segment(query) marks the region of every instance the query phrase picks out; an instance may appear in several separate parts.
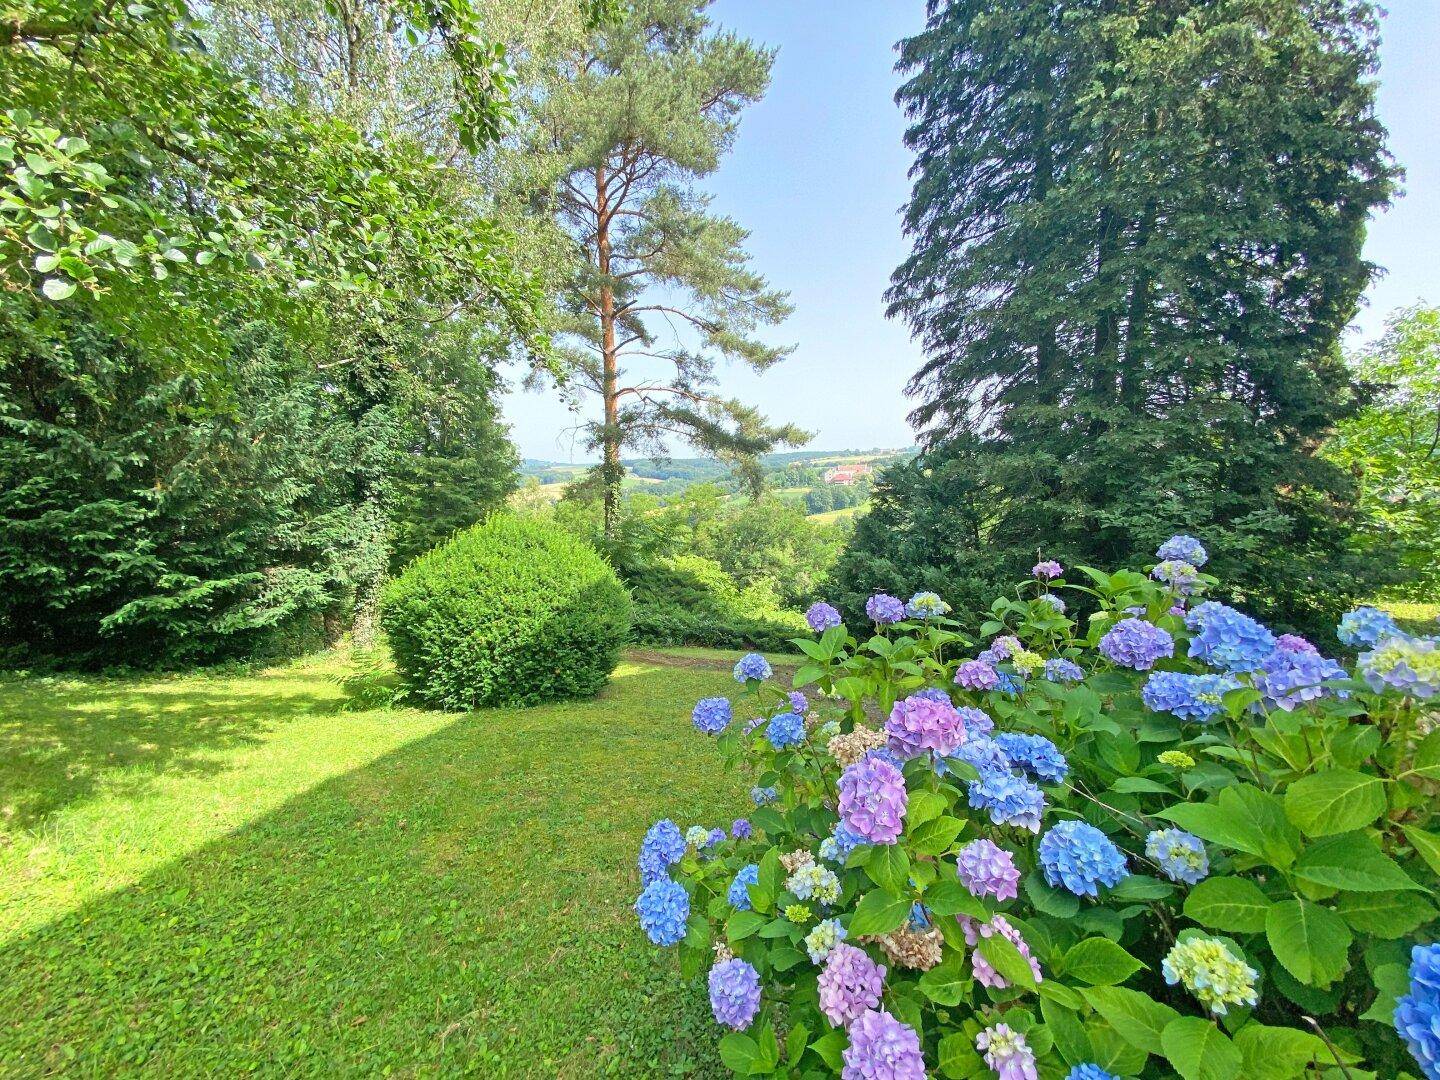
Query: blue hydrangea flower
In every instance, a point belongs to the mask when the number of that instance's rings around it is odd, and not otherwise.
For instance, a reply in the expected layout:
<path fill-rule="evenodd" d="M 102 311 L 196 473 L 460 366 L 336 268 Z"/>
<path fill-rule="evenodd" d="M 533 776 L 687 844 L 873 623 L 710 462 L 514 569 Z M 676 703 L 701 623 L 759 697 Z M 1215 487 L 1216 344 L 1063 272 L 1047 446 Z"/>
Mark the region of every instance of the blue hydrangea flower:
<path fill-rule="evenodd" d="M 1062 597 L 1048 592 L 1041 595 L 1039 599 L 1054 609 L 1057 613 L 1064 614 L 1068 608 Z"/>
<path fill-rule="evenodd" d="M 725 840 L 727 835 L 724 829 L 717 827 L 710 829 L 705 846 L 707 848 L 713 848 L 721 843 Z"/>
<path fill-rule="evenodd" d="M 737 872 L 730 885 L 727 892 L 727 901 L 738 910 L 747 911 L 752 907 L 748 892 L 748 886 L 758 884 L 758 864 L 751 863 L 744 866 Z"/>
<path fill-rule="evenodd" d="M 772 786 L 764 787 L 756 786 L 751 789 L 750 794 L 752 801 L 757 807 L 766 805 L 775 802 L 778 798 L 778 789 Z"/>
<path fill-rule="evenodd" d="M 868 843 L 865 837 L 847 827 L 841 820 L 836 825 L 831 835 L 823 840 L 819 849 L 820 857 L 843 865 L 854 849 Z"/>
<path fill-rule="evenodd" d="M 752 652 L 744 655 L 735 665 L 733 671 L 734 678 L 737 682 L 762 681 L 771 677 L 772 671 L 770 664 L 761 654 Z"/>
<path fill-rule="evenodd" d="M 1102 831 L 1082 820 L 1069 819 L 1057 823 L 1044 834 L 1038 846 L 1038 856 L 1046 881 L 1053 887 L 1063 887 L 1076 895 L 1095 897 L 1100 884 L 1111 888 L 1129 875 L 1124 854 Z"/>
<path fill-rule="evenodd" d="M 1118 1080 L 1115 1076 L 1098 1065 L 1091 1063 L 1083 1063 L 1073 1067 L 1064 1080 Z"/>
<path fill-rule="evenodd" d="M 804 723 L 802 717 L 790 712 L 786 712 L 777 715 L 770 720 L 765 733 L 767 739 L 776 750 L 782 750 L 799 744 L 804 738 Z"/>
<path fill-rule="evenodd" d="M 1183 596 L 1192 592 L 1198 576 L 1198 569 L 1187 562 L 1176 560 L 1166 560 L 1156 565 L 1151 572 L 1152 577 L 1169 585 Z"/>
<path fill-rule="evenodd" d="M 927 619 L 946 614 L 952 609 L 937 593 L 921 591 L 914 594 L 907 603 L 905 607 L 906 614 L 912 618 Z"/>
<path fill-rule="evenodd" d="M 1012 763 L 1001 746 L 992 738 L 982 735 L 970 738 L 950 755 L 950 758 L 965 762 L 975 768 L 983 777 L 990 773 L 1010 774 Z"/>
<path fill-rule="evenodd" d="M 1100 640 L 1098 646 L 1100 652 L 1117 665 L 1142 671 L 1150 669 L 1158 659 L 1174 656 L 1174 640 L 1166 630 L 1144 620 L 1133 616 L 1117 621 Z"/>
<path fill-rule="evenodd" d="M 710 835 L 709 830 L 699 824 L 690 827 L 685 831 L 684 838 L 687 845 L 699 849 L 707 846 Z"/>
<path fill-rule="evenodd" d="M 1386 638 L 1399 636 L 1402 632 L 1389 613 L 1370 606 L 1363 606 L 1349 612 L 1342 617 L 1337 628 L 1337 636 L 1343 644 L 1358 648 L 1373 647 Z"/>
<path fill-rule="evenodd" d="M 1215 668 L 1230 672 L 1253 672 L 1276 650 L 1276 637 L 1259 622 L 1228 606 L 1215 601 L 1207 601 L 1192 609 L 1185 618 L 1186 626 L 1194 632 L 1189 648 L 1189 655 Z"/>
<path fill-rule="evenodd" d="M 994 823 L 1015 825 L 1038 833 L 1045 804 L 1043 792 L 1030 781 L 1016 776 L 1009 772 L 983 771 L 979 780 L 969 784 L 967 790 L 970 807 L 986 810 Z"/>
<path fill-rule="evenodd" d="M 1084 671 L 1080 666 L 1068 659 L 1057 657 L 1046 660 L 1044 670 L 1044 676 L 1046 680 L 1055 683 L 1078 682 L 1084 680 Z"/>
<path fill-rule="evenodd" d="M 642 883 L 647 885 L 651 882 L 668 876 L 670 866 L 680 861 L 686 851 L 686 842 L 678 826 L 670 819 L 661 819 L 650 827 L 642 842 L 638 863 Z"/>
<path fill-rule="evenodd" d="M 1429 699 L 1440 693 L 1440 643 L 1436 639 L 1401 636 L 1387 638 L 1375 649 L 1361 653 L 1358 659 L 1359 672 L 1369 686 L 1378 693 L 1387 687 L 1421 699 Z"/>
<path fill-rule="evenodd" d="M 1178 828 L 1168 828 L 1151 832 L 1147 837 L 1145 850 L 1148 858 L 1155 862 L 1170 880 L 1193 885 L 1204 879 L 1209 873 L 1208 857 L 1202 841 L 1196 836 Z"/>
<path fill-rule="evenodd" d="M 1012 674 L 1004 672 L 997 672 L 997 690 L 1007 695 L 1014 696 L 1024 692 L 1024 680 Z"/>
<path fill-rule="evenodd" d="M 1255 676 L 1255 687 L 1264 694 L 1266 704 L 1288 712 L 1305 703 L 1325 696 L 1332 692 L 1323 684 L 1328 680 L 1344 679 L 1348 674 L 1340 664 L 1313 651 L 1304 651 L 1277 649 L 1263 664 Z M 1348 696 L 1343 690 L 1336 695 L 1343 698 Z"/>
<path fill-rule="evenodd" d="M 1165 541 L 1156 551 L 1156 557 L 1161 560 L 1183 561 L 1196 568 L 1203 567 L 1209 559 L 1205 549 L 1197 539 L 1184 534 L 1178 534 Z"/>
<path fill-rule="evenodd" d="M 866 612 L 868 617 L 877 624 L 892 624 L 902 621 L 905 617 L 905 604 L 897 598 L 883 593 L 870 597 L 866 604 Z"/>
<path fill-rule="evenodd" d="M 753 966 L 743 959 L 732 957 L 713 966 L 708 976 L 708 988 L 713 1015 L 719 1024 L 737 1031 L 744 1030 L 750 1026 L 759 1010 L 762 996 L 759 973 Z"/>
<path fill-rule="evenodd" d="M 696 704 L 692 712 L 692 722 L 697 730 L 705 734 L 718 734 L 726 728 L 733 718 L 731 702 L 725 697 L 711 697 L 702 699 Z"/>
<path fill-rule="evenodd" d="M 1440 1080 L 1440 943 L 1413 946 L 1410 970 L 1410 992 L 1397 1000 L 1393 1018 L 1395 1026 L 1427 1080 Z"/>
<path fill-rule="evenodd" d="M 842 621 L 840 613 L 832 606 L 823 602 L 816 602 L 807 609 L 805 616 L 807 623 L 814 632 L 819 633 L 829 628 L 840 625 Z"/>
<path fill-rule="evenodd" d="M 1233 678 L 1217 674 L 1194 675 L 1186 673 L 1164 671 L 1151 673 L 1141 693 L 1142 701 L 1151 709 L 1158 712 L 1168 712 L 1182 719 L 1203 722 L 1208 722 L 1224 712 L 1223 695 L 1239 686 Z"/>
<path fill-rule="evenodd" d="M 1068 773 L 1068 763 L 1053 742 L 1039 735 L 1007 732 L 994 735 L 994 741 L 1014 765 L 1029 773 L 1037 779 L 1052 783 L 1061 783 Z"/>
<path fill-rule="evenodd" d="M 647 884 L 635 904 L 642 928 L 653 944 L 666 947 L 678 944 L 686 936 L 686 923 L 689 917 L 690 907 L 689 895 L 682 885 L 666 877 Z"/>

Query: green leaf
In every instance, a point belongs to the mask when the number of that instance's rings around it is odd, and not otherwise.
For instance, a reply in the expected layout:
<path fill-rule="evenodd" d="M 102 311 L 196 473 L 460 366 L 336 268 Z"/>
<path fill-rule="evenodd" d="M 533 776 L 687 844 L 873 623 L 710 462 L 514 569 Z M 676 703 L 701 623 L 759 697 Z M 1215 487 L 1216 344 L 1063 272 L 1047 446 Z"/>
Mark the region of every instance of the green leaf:
<path fill-rule="evenodd" d="M 946 916 L 962 914 L 985 921 L 991 917 L 991 913 L 980 899 L 974 897 L 959 881 L 952 879 L 946 879 L 937 882 L 925 890 L 923 898 L 925 904 L 935 916 Z"/>
<path fill-rule="evenodd" d="M 743 1033 L 733 1032 L 726 1035 L 720 1040 L 718 1049 L 722 1062 L 734 1072 L 740 1075 L 748 1075 L 751 1067 L 759 1057 L 759 1048 L 755 1039 Z"/>
<path fill-rule="evenodd" d="M 1429 780 L 1440 780 L 1440 729 L 1433 732 L 1420 742 L 1416 749 L 1410 769 L 1401 774 L 1400 778 L 1417 777 Z"/>
<path fill-rule="evenodd" d="M 797 1065 L 806 1048 L 809 1037 L 809 1029 L 803 1024 L 795 1024 L 789 1031 L 786 1041 L 786 1058 L 792 1067 Z"/>
<path fill-rule="evenodd" d="M 1436 874 L 1440 876 L 1440 837 L 1414 826 L 1402 826 L 1402 831 L 1416 852 Z"/>
<path fill-rule="evenodd" d="M 807 956 L 794 948 L 787 945 L 774 948 L 769 955 L 771 965 L 778 971 L 787 971 L 804 961 Z"/>
<path fill-rule="evenodd" d="M 843 1065 L 843 1053 L 848 1045 L 848 1038 L 844 1030 L 836 1030 L 829 1033 L 813 1042 L 810 1047 L 831 1069 L 838 1073 Z"/>
<path fill-rule="evenodd" d="M 752 903 L 757 891 L 769 901 L 765 906 L 766 911 L 783 890 L 784 870 L 780 860 L 778 847 L 771 847 L 761 859 L 758 868 L 758 878 L 757 885 L 750 888 Z"/>
<path fill-rule="evenodd" d="M 941 815 L 947 807 L 947 802 L 942 794 L 926 790 L 912 792 L 908 798 L 905 815 L 908 830 L 912 832 L 916 827 Z"/>
<path fill-rule="evenodd" d="M 957 1006 L 968 994 L 973 982 L 968 963 L 958 954 L 952 954 L 941 963 L 923 974 L 917 984 L 920 990 L 935 1003 L 944 1006 Z"/>
<path fill-rule="evenodd" d="M 938 1048 L 938 1067 L 941 1075 L 952 1080 L 967 1080 L 985 1075 L 987 1068 L 973 1045 L 973 1037 L 964 1032 L 958 1031 L 941 1038 Z M 834 1067 L 838 1072 L 840 1065 L 836 1063 Z"/>
<path fill-rule="evenodd" d="M 1360 1015 L 1360 1019 L 1373 1021 L 1389 1027 L 1393 1025 L 1393 1015 L 1396 1003 L 1399 997 L 1409 992 L 1410 982 L 1408 966 L 1398 963 L 1380 965 L 1374 970 L 1373 976 L 1378 992 L 1370 1007 Z"/>
<path fill-rule="evenodd" d="M 911 845 L 919 854 L 938 855 L 949 849 L 963 828 L 965 823 L 956 817 L 945 815 L 926 822 L 911 832 Z"/>
<path fill-rule="evenodd" d="M 1205 840 L 1235 850 L 1258 856 L 1282 868 L 1293 862 L 1298 848 L 1299 833 L 1285 816 L 1283 805 L 1277 798 L 1249 785 L 1237 784 L 1223 789 L 1215 802 L 1181 804 L 1159 812 L 1156 816 L 1170 820 Z"/>
<path fill-rule="evenodd" d="M 1091 1053 L 1091 1044 L 1084 1027 L 1075 1011 L 1048 997 L 1042 997 L 1040 1001 L 1041 1014 L 1052 1035 L 1057 1050 L 1067 1063 L 1073 1066 L 1089 1060 Z"/>
<path fill-rule="evenodd" d="M 1056 918 L 1065 919 L 1073 918 L 1079 911 L 1079 899 L 1074 894 L 1054 888 L 1045 881 L 1039 870 L 1031 872 L 1024 881 L 1025 892 L 1038 911 Z"/>
<path fill-rule="evenodd" d="M 1092 985 L 1110 986 L 1121 983 L 1146 966 L 1122 947 L 1106 938 L 1096 937 L 1080 941 L 1066 953 L 1064 960 L 1064 971 L 1066 975 Z"/>
<path fill-rule="evenodd" d="M 733 944 L 754 935 L 768 921 L 765 916 L 753 911 L 736 911 L 729 918 L 726 925 L 726 935 L 729 942 Z"/>
<path fill-rule="evenodd" d="M 1182 1016 L 1167 1024 L 1161 1037 L 1164 1055 L 1184 1080 L 1233 1080 L 1240 1072 L 1243 1057 L 1236 1045 L 1211 1022 L 1195 1017 Z"/>
<path fill-rule="evenodd" d="M 1267 914 L 1265 933 L 1272 951 L 1277 959 L 1300 983 L 1324 988 L 1342 975 L 1348 966 L 1348 950 L 1353 939 L 1350 929 L 1340 917 L 1328 909 L 1304 899 L 1292 899 L 1273 905 Z"/>
<path fill-rule="evenodd" d="M 1241 1053 L 1247 1080 L 1288 1080 L 1309 1074 L 1309 1066 L 1313 1064 L 1332 1064 L 1335 1060 L 1322 1039 L 1309 1032 L 1292 1028 L 1268 1026 L 1250 1022 L 1236 1035 L 1234 1041 Z"/>
<path fill-rule="evenodd" d="M 42 285 L 42 293 L 52 301 L 59 301 L 69 298 L 76 290 L 76 284 L 66 279 L 52 277 L 45 280 Z"/>
<path fill-rule="evenodd" d="M 749 1075 L 767 1075 L 775 1071 L 779 1064 L 780 1055 L 778 1041 L 771 1024 L 767 1021 L 761 1029 L 757 1037 L 757 1053 L 748 1070 Z"/>
<path fill-rule="evenodd" d="M 1255 884 L 1247 879 L 1232 877 L 1212 877 L 1201 882 L 1192 889 L 1184 902 L 1184 912 L 1187 917 L 1204 926 L 1235 933 L 1258 933 L 1265 929 L 1266 916 L 1271 906 L 1270 902 Z"/>
<path fill-rule="evenodd" d="M 879 888 L 865 895 L 858 904 L 847 928 L 850 938 L 870 935 L 879 936 L 898 928 L 907 920 L 912 905 L 910 901 L 896 898 Z"/>
<path fill-rule="evenodd" d="M 1337 911 L 1345 921 L 1356 930 L 1383 939 L 1396 939 L 1406 936 L 1435 916 L 1436 910 L 1428 901 L 1409 892 L 1343 893 L 1337 903 Z"/>
<path fill-rule="evenodd" d="M 1353 831 L 1369 825 L 1385 812 L 1387 805 L 1383 781 L 1379 777 L 1347 769 L 1331 769 L 1301 778 L 1288 787 L 1284 797 L 1285 814 L 1305 835 L 1318 838 Z"/>
<path fill-rule="evenodd" d="M 1112 901 L 1147 901 L 1165 898 L 1175 893 L 1175 886 L 1169 883 L 1150 876 L 1139 874 L 1131 874 L 1124 878 L 1110 890 L 1109 896 Z"/>
<path fill-rule="evenodd" d="M 1014 986 L 1034 990 L 1036 986 L 1034 975 L 1029 962 L 1013 943 L 997 932 L 989 937 L 982 937 L 975 948 L 985 957 L 1001 976 Z"/>
<path fill-rule="evenodd" d="M 1300 879 L 1346 891 L 1382 891 L 1425 890 L 1408 876 L 1400 866 L 1381 851 L 1372 839 L 1361 832 L 1351 832 L 1321 840 L 1307 848 L 1295 865 L 1294 872 Z"/>
<path fill-rule="evenodd" d="M 910 867 L 909 855 L 900 844 L 877 845 L 865 865 L 865 872 L 876 885 L 894 895 L 902 895 L 909 889 Z"/>
<path fill-rule="evenodd" d="M 1180 1015 L 1174 1008 L 1156 1001 L 1145 993 L 1121 987 L 1094 987 L 1081 990 L 1082 995 L 1090 1005 L 1125 1041 L 1142 1050 L 1157 1054 L 1163 1053 L 1161 1037 L 1165 1027 Z"/>

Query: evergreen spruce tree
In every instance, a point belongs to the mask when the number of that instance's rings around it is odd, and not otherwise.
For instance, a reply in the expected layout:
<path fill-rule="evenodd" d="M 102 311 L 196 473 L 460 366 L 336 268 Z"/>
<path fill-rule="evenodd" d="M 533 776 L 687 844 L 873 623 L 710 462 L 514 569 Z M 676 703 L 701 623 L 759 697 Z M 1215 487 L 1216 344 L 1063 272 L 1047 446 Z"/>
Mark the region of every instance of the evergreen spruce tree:
<path fill-rule="evenodd" d="M 932 0 L 926 29 L 901 45 L 899 102 L 909 116 L 914 186 L 904 220 L 914 251 L 895 273 L 889 300 L 923 343 L 929 358 L 910 384 L 933 475 L 954 478 L 946 462 L 963 461 L 964 486 L 985 501 L 941 549 L 920 545 L 963 578 L 1021 573 L 1037 553 L 1107 566 L 1145 558 L 1173 531 L 1193 532 L 1212 548 L 1216 572 L 1258 613 L 1289 624 L 1317 624 L 1363 584 L 1346 546 L 1354 492 L 1348 478 L 1314 452 L 1355 399 L 1336 343 L 1374 269 L 1360 257 L 1367 214 L 1387 201 L 1395 176 L 1374 111 L 1375 11 L 1364 0 Z M 884 563 L 903 572 L 915 522 L 884 497 L 861 532 L 850 569 Z"/>

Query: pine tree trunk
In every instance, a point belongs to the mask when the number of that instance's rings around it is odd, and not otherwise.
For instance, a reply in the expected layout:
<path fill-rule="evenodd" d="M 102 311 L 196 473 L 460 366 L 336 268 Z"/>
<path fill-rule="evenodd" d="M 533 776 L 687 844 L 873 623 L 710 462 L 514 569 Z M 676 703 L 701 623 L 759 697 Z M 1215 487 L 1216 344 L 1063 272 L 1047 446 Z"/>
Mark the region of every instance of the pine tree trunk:
<path fill-rule="evenodd" d="M 601 279 L 599 295 L 599 315 L 601 327 L 602 389 L 604 424 L 602 435 L 602 466 L 604 533 L 607 542 L 614 542 L 618 529 L 618 506 L 622 476 L 620 457 L 621 436 L 618 413 L 618 362 L 615 327 L 616 317 L 614 292 L 609 280 L 611 251 L 608 227 L 610 221 L 606 173 L 603 164 L 596 167 L 597 265 Z"/>

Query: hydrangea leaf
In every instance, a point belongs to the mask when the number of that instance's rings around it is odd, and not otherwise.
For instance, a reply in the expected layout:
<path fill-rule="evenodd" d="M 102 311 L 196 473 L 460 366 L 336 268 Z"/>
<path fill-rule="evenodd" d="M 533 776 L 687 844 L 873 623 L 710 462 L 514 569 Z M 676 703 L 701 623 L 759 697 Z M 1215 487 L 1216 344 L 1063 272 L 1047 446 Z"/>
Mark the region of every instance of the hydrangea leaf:
<path fill-rule="evenodd" d="M 1379 777 L 1348 769 L 1336 768 L 1305 776 L 1288 787 L 1283 798 L 1286 816 L 1308 837 L 1324 837 L 1356 830 L 1367 826 L 1384 813 L 1387 807 L 1383 781 Z"/>
<path fill-rule="evenodd" d="M 1247 879 L 1232 877 L 1212 877 L 1201 882 L 1193 888 L 1185 900 L 1184 912 L 1187 917 L 1204 926 L 1235 933 L 1263 933 L 1267 914 L 1271 904 L 1257 885 Z"/>
<path fill-rule="evenodd" d="M 985 1075 L 987 1068 L 974 1046 L 972 1037 L 964 1032 L 958 1031 L 941 1038 L 938 1049 L 938 1067 L 941 1075 L 952 1080 L 960 1080 Z"/>
<path fill-rule="evenodd" d="M 912 832 L 911 845 L 917 852 L 927 855 L 939 855 L 949 849 L 964 827 L 964 820 L 948 815 L 943 815 L 926 822 Z"/>
<path fill-rule="evenodd" d="M 1012 985 L 1032 990 L 1036 989 L 1036 982 L 1028 960 L 1021 954 L 1016 945 L 1001 934 L 995 933 L 988 937 L 981 938 L 976 947 L 977 951 Z"/>
<path fill-rule="evenodd" d="M 959 881 L 946 879 L 939 881 L 924 892 L 923 901 L 933 914 L 940 917 L 964 914 L 987 922 L 992 913 L 983 901 L 973 895 Z"/>
<path fill-rule="evenodd" d="M 1211 1022 L 1197 1017 L 1181 1016 L 1167 1024 L 1161 1036 L 1164 1055 L 1184 1080 L 1232 1080 L 1241 1073 L 1242 1055 L 1234 1043 Z"/>
<path fill-rule="evenodd" d="M 1143 992 L 1121 987 L 1094 987 L 1080 990 L 1082 995 L 1090 1006 L 1127 1042 L 1140 1049 L 1157 1054 L 1163 1053 L 1161 1035 L 1168 1024 L 1180 1015 L 1174 1008 L 1156 1001 Z"/>
<path fill-rule="evenodd" d="M 1024 882 L 1025 893 L 1038 911 L 1056 918 L 1065 919 L 1073 918 L 1078 912 L 1080 907 L 1079 898 L 1072 893 L 1055 888 L 1048 884 L 1038 869 L 1028 874 Z"/>
<path fill-rule="evenodd" d="M 1250 1022 L 1233 1038 L 1242 1055 L 1245 1076 L 1250 1080 L 1291 1080 L 1295 1077 L 1309 1074 L 1309 1065 L 1335 1065 L 1335 1057 L 1321 1038 L 1309 1032 L 1293 1028 L 1269 1026 Z"/>
<path fill-rule="evenodd" d="M 897 898 L 880 888 L 866 894 L 858 904 L 847 929 L 851 938 L 868 935 L 882 935 L 898 928 L 907 920 L 912 906 L 909 900 Z"/>
<path fill-rule="evenodd" d="M 1056 1049 L 1068 1065 L 1077 1065 L 1090 1059 L 1092 1052 L 1091 1042 L 1081 1021 L 1074 1010 L 1049 997 L 1042 997 L 1040 1001 L 1041 1014 L 1052 1035 Z"/>
<path fill-rule="evenodd" d="M 1295 865 L 1295 875 L 1303 880 L 1344 891 L 1371 892 L 1425 890 L 1410 878 L 1396 862 L 1380 850 L 1373 840 L 1362 832 L 1351 832 L 1327 838 L 1308 847 Z"/>
<path fill-rule="evenodd" d="M 1402 830 L 1416 852 L 1436 874 L 1440 876 L 1440 837 L 1435 834 L 1413 826 L 1402 826 Z"/>
<path fill-rule="evenodd" d="M 923 974 L 918 981 L 918 987 L 929 999 L 942 1006 L 956 1006 L 968 996 L 973 983 L 968 964 L 960 954 L 952 954 L 941 963 Z"/>
<path fill-rule="evenodd" d="M 900 844 L 877 846 L 874 853 L 864 866 L 865 872 L 875 884 L 890 894 L 899 895 L 906 891 L 910 876 L 910 859 L 908 854 Z"/>
<path fill-rule="evenodd" d="M 1098 937 L 1081 940 L 1064 955 L 1063 972 L 1068 976 L 1091 985 L 1115 985 L 1121 983 L 1146 966 L 1122 947 L 1106 938 Z"/>
<path fill-rule="evenodd" d="M 1274 904 L 1267 914 L 1265 935 L 1276 958 L 1300 983 L 1324 988 L 1334 982 L 1348 968 L 1348 951 L 1353 939 L 1350 929 L 1338 915 L 1322 906 L 1300 898 Z"/>
<path fill-rule="evenodd" d="M 734 1072 L 740 1075 L 748 1075 L 751 1067 L 759 1057 L 759 1047 L 755 1039 L 741 1032 L 731 1032 L 720 1040 L 718 1048 L 722 1062 Z"/>
<path fill-rule="evenodd" d="M 1337 911 L 1354 930 L 1387 940 L 1399 939 L 1412 932 L 1435 917 L 1436 910 L 1429 902 L 1408 892 L 1360 893 L 1342 893 L 1337 904 Z"/>

